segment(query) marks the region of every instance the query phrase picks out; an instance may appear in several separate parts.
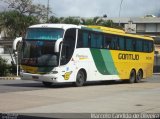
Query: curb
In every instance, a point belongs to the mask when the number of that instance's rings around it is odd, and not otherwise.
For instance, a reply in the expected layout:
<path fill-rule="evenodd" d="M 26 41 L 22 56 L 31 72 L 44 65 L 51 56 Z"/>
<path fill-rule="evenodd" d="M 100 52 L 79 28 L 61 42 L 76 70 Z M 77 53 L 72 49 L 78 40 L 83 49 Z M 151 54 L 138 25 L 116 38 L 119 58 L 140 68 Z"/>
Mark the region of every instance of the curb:
<path fill-rule="evenodd" d="M 0 77 L 0 80 L 20 80 L 22 78 L 18 77 Z"/>
<path fill-rule="evenodd" d="M 160 73 L 153 73 L 153 75 L 160 75 Z"/>

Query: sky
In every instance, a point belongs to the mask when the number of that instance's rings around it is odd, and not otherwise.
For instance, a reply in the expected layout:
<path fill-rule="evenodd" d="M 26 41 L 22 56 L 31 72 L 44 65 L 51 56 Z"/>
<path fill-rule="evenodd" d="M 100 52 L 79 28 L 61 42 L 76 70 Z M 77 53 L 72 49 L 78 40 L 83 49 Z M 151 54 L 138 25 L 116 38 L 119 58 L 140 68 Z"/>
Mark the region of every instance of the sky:
<path fill-rule="evenodd" d="M 82 17 L 88 17 L 103 16 L 105 13 L 109 18 L 114 17 L 119 17 L 120 6 L 121 0 L 49 0 L 50 2 L 50 4 L 49 5 L 53 13 L 50 15 L 54 15 L 57 17 L 79 16 Z M 157 15 L 158 11 L 159 11 L 160 14 L 160 0 L 123 0 L 123 2 L 121 8 L 120 17 L 140 17 L 144 16 L 148 14 L 152 14 Z M 42 4 L 47 6 L 47 0 L 33 0 L 33 1 L 36 5 L 37 3 Z M 0 10 L 4 9 L 4 5 L 0 3 Z M 3 0 L 0 0 L 1 1 Z"/>

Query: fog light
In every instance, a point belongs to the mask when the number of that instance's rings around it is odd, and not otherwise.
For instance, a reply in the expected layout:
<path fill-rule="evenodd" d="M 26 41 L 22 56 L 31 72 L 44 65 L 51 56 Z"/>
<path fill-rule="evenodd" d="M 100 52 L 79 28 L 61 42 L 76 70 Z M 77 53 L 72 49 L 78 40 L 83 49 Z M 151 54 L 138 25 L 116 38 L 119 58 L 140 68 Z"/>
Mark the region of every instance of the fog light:
<path fill-rule="evenodd" d="M 55 77 L 50 79 L 55 80 L 58 78 Z"/>

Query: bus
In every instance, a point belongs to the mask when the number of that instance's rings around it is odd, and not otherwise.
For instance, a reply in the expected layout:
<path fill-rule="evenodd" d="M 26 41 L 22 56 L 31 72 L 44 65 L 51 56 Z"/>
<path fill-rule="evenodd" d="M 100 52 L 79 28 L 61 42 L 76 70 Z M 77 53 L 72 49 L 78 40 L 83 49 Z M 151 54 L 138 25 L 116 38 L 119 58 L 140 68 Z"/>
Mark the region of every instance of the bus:
<path fill-rule="evenodd" d="M 20 75 L 22 80 L 31 80 L 40 81 L 46 86 L 50 86 L 54 83 L 65 83 L 69 82 L 74 84 L 76 86 L 83 86 L 85 82 L 92 81 L 121 80 L 124 80 L 130 83 L 137 83 L 141 81 L 141 79 L 151 77 L 153 72 L 154 52 L 154 45 L 152 37 L 126 33 L 122 30 L 100 26 L 85 26 L 81 25 L 61 24 L 39 24 L 37 25 L 33 25 L 28 28 L 24 38 L 22 40 L 22 48 L 21 69 Z"/>

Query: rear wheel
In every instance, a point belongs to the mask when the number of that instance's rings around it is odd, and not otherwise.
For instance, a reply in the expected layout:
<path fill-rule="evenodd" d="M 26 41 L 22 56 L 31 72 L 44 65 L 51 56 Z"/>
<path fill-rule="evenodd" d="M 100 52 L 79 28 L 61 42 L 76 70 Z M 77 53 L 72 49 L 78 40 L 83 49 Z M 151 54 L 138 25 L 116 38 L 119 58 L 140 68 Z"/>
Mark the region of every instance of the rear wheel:
<path fill-rule="evenodd" d="M 138 83 L 140 82 L 143 77 L 143 73 L 142 70 L 139 70 L 137 74 L 135 82 Z"/>
<path fill-rule="evenodd" d="M 136 74 L 135 70 L 132 70 L 130 73 L 129 83 L 134 83 L 136 79 Z"/>
<path fill-rule="evenodd" d="M 76 82 L 74 83 L 76 87 L 77 86 L 78 87 L 83 86 L 86 80 L 86 76 L 84 71 L 83 70 L 79 70 L 81 71 L 78 71 L 76 78 Z"/>
<path fill-rule="evenodd" d="M 50 82 L 42 82 L 44 86 L 48 87 L 52 86 L 52 83 Z"/>

